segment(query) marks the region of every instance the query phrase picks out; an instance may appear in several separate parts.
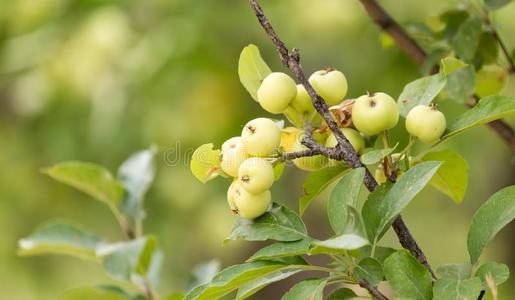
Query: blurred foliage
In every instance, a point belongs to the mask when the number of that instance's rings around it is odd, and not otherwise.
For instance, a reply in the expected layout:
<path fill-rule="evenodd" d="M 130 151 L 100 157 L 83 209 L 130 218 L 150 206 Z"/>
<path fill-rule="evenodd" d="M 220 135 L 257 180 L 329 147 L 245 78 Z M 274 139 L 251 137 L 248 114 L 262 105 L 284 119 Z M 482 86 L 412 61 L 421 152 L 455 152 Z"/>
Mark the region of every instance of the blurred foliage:
<path fill-rule="evenodd" d="M 199 263 L 218 256 L 224 266 L 242 261 L 252 253 L 248 244 L 232 243 L 223 247 L 222 240 L 230 231 L 234 218 L 226 208 L 225 185 L 221 179 L 203 187 L 189 172 L 188 162 L 193 150 L 207 140 L 214 141 L 217 148 L 226 138 L 239 134 L 242 124 L 263 113 L 239 83 L 237 71 L 238 54 L 246 44 L 256 43 L 273 70 L 284 70 L 272 46 L 261 31 L 246 1 L 130 0 L 123 1 L 93 0 L 0 0 L 0 235 L 1 299 L 53 299 L 68 287 L 111 282 L 97 266 L 67 258 L 20 258 L 15 255 L 16 240 L 28 234 L 37 224 L 52 217 L 65 216 L 113 239 L 122 235 L 106 208 L 82 194 L 50 180 L 37 171 L 41 168 L 65 160 L 91 161 L 108 166 L 112 171 L 130 154 L 154 143 L 159 146 L 157 179 L 148 196 L 146 229 L 161 238 L 166 257 L 164 290 L 169 292 L 185 288 L 190 270 Z M 262 1 L 270 17 L 289 45 L 300 48 L 305 69 L 309 72 L 330 66 L 343 70 L 348 77 L 350 97 L 358 96 L 368 91 L 384 91 L 397 97 L 405 84 L 420 75 L 418 69 L 399 49 L 383 36 L 363 11 L 358 1 L 330 0 L 288 0 L 284 1 Z M 469 187 L 463 203 L 458 206 L 433 190 L 426 191 L 409 207 L 404 217 L 434 266 L 446 261 L 466 261 L 466 232 L 472 214 L 493 192 L 515 181 L 515 155 L 490 131 L 484 127 L 446 143 L 469 161 L 471 173 Z M 416 24 L 457 5 L 458 1 L 411 1 L 389 0 L 381 4 L 403 24 Z M 288 170 L 282 184 L 274 187 L 275 201 L 287 203 L 294 208 L 301 193 L 302 172 Z M 513 225 L 488 248 L 485 256 L 509 263 L 511 269 L 515 268 Z M 515 45 L 515 5 L 511 4 L 495 13 L 494 20 L 511 50 Z M 323 236 L 330 226 L 321 221 L 326 201 L 315 201 L 304 217 L 315 237 Z M 445 100 L 440 106 L 450 119 L 467 108 Z M 502 93 L 515 96 L 515 79 L 511 75 Z M 514 284 L 505 284 L 500 291 L 502 300 L 515 293 Z M 390 231 L 385 237 L 393 246 L 397 243 Z M 290 287 L 273 286 L 280 294 Z"/>

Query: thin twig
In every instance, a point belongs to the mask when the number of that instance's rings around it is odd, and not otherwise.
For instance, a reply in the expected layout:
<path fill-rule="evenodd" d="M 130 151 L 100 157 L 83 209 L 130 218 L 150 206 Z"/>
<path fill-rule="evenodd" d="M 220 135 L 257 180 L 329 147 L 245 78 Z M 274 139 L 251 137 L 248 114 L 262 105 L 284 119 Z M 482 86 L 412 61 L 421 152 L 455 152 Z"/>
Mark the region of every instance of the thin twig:
<path fill-rule="evenodd" d="M 338 142 L 335 148 L 329 148 L 319 145 L 313 140 L 308 137 L 302 141 L 304 145 L 311 149 L 315 149 L 327 157 L 342 161 L 346 161 L 352 168 L 358 168 L 363 166 L 356 152 L 338 127 L 330 112 L 326 103 L 322 97 L 318 95 L 308 81 L 305 74 L 300 65 L 300 56 L 298 50 L 290 52 L 283 42 L 278 36 L 256 0 L 249 0 L 254 10 L 259 22 L 270 38 L 276 47 L 280 55 L 281 60 L 294 74 L 297 80 L 304 86 L 311 98 L 313 105 L 316 110 L 324 119 L 328 126 L 335 135 Z M 419 255 L 422 251 L 419 247 L 409 231 L 406 227 L 398 227 L 395 232 L 406 232 L 398 237 L 402 245 L 408 245 L 415 248 L 407 248 L 415 257 L 428 266 L 427 261 L 424 256 Z M 373 191 L 378 186 L 377 182 L 366 167 L 365 169 L 364 184 L 369 191 Z M 400 215 L 396 218 L 402 220 Z M 412 239 L 410 240 L 402 240 L 400 239 Z"/>
<path fill-rule="evenodd" d="M 410 37 L 404 29 L 378 4 L 376 0 L 360 0 L 368 15 L 372 18 L 375 23 L 392 37 L 400 48 L 418 65 L 422 65 L 425 61 L 427 57 L 427 53 L 422 48 L 414 39 Z M 496 120 L 487 124 L 512 150 L 515 150 L 515 133 L 512 127 L 502 120 Z M 496 37 L 496 32 L 494 29 L 493 33 L 501 46 L 505 55 L 509 58 L 509 54 L 504 44 L 498 35 Z M 474 94 L 475 99 L 473 104 L 467 103 L 467 106 L 472 107 L 477 103 L 479 98 Z M 438 65 L 436 65 L 430 70 L 433 74 L 438 72 Z M 511 65 L 511 69 L 515 72 L 515 66 L 513 60 L 509 59 Z"/>
<path fill-rule="evenodd" d="M 366 281 L 364 280 L 360 280 L 358 283 L 361 287 L 367 290 L 371 294 L 378 300 L 387 300 L 389 299 L 376 288 Z"/>

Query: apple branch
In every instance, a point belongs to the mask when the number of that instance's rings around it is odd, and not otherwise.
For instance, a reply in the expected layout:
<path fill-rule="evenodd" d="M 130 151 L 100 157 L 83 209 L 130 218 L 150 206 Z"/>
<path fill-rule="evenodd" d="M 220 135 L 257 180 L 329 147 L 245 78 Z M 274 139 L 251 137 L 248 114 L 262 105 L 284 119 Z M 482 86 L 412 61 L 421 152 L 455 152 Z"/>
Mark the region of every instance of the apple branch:
<path fill-rule="evenodd" d="M 360 0 L 367 13 L 371 18 L 380 28 L 391 36 L 399 47 L 418 65 L 422 65 L 426 59 L 427 54 L 417 42 L 407 34 L 407 33 L 377 2 L 376 0 Z M 487 124 L 512 150 L 515 150 L 515 130 L 508 124 L 501 120 L 496 120 Z M 507 58 L 510 58 L 509 53 L 507 51 L 506 47 L 495 30 L 493 32 L 494 36 L 500 45 Z M 479 98 L 477 95 L 473 95 L 473 103 L 466 103 L 467 106 L 472 107 L 478 102 Z M 510 66 L 510 71 L 515 73 L 515 65 L 512 59 L 508 59 Z M 436 65 L 432 68 L 431 73 L 435 73 L 438 72 L 438 65 Z"/>
<path fill-rule="evenodd" d="M 345 161 L 353 168 L 363 167 L 358 155 L 337 125 L 333 117 L 329 111 L 327 104 L 321 96 L 317 94 L 313 87 L 309 83 L 303 70 L 300 64 L 300 54 L 296 48 L 291 53 L 284 43 L 278 36 L 256 0 L 250 0 L 250 3 L 260 24 L 274 44 L 284 65 L 290 69 L 294 74 L 297 80 L 304 86 L 311 98 L 314 107 L 317 111 L 324 119 L 330 129 L 334 134 L 338 142 L 335 148 L 330 148 L 324 147 L 315 142 L 309 135 L 303 140 L 303 144 L 309 148 L 331 158 L 341 161 Z M 402 246 L 409 250 L 412 254 L 434 274 L 425 256 L 399 215 L 393 225 Z M 369 191 L 373 191 L 379 185 L 366 167 L 365 171 L 364 183 Z"/>

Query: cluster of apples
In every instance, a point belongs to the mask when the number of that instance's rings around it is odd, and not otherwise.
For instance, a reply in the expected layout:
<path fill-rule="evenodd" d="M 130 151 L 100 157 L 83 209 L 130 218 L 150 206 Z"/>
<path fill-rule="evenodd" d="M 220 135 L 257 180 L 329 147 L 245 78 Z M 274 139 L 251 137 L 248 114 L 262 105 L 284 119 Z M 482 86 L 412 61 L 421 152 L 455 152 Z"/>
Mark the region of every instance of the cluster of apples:
<path fill-rule="evenodd" d="M 244 126 L 241 136 L 231 138 L 222 145 L 221 153 L 221 169 L 234 178 L 227 195 L 229 205 L 232 211 L 242 217 L 252 219 L 262 215 L 269 208 L 271 201 L 270 189 L 276 179 L 272 161 L 281 151 L 292 152 L 308 149 L 301 142 L 305 134 L 302 129 L 294 127 L 280 128 L 273 120 L 266 118 L 257 118 L 249 122 Z M 399 111 L 396 101 L 390 96 L 384 93 L 367 94 L 350 101 L 344 100 L 348 87 L 345 74 L 332 68 L 315 72 L 308 80 L 318 94 L 335 110 L 344 107 L 349 113 L 351 122 L 338 122 L 340 129 L 358 154 L 362 154 L 365 149 L 364 135 L 373 136 L 395 127 L 399 119 Z M 316 114 L 309 95 L 304 87 L 296 82 L 285 73 L 273 72 L 266 77 L 257 91 L 257 99 L 262 108 L 270 113 L 277 114 L 293 111 L 305 121 L 314 121 Z M 428 144 L 438 141 L 446 127 L 445 116 L 433 106 L 418 105 L 409 112 L 406 118 L 406 128 L 409 134 Z M 312 171 L 338 163 L 321 155 L 294 159 L 293 163 L 300 169 Z M 338 144 L 335 136 L 323 123 L 315 127 L 313 137 L 318 143 L 332 148 Z"/>

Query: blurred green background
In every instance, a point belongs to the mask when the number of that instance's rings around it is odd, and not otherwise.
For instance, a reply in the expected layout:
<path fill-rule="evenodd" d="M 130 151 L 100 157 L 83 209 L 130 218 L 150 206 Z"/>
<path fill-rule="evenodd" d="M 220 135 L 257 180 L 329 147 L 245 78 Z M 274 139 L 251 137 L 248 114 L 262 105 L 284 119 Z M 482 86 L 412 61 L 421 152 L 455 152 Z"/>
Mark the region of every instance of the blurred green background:
<path fill-rule="evenodd" d="M 246 44 L 256 43 L 273 69 L 284 71 L 272 46 L 258 25 L 246 1 L 189 0 L 0 0 L 0 299 L 53 299 L 69 287 L 112 282 L 98 266 L 66 257 L 18 257 L 15 253 L 17 240 L 29 234 L 35 226 L 51 218 L 67 218 L 77 221 L 112 240 L 122 237 L 117 225 L 104 205 L 39 173 L 41 167 L 72 159 L 101 163 L 113 170 L 132 153 L 154 143 L 159 146 L 157 178 L 147 197 L 146 231 L 160 236 L 167 257 L 162 290 L 164 294 L 185 288 L 189 270 L 201 262 L 218 257 L 224 266 L 240 262 L 250 255 L 257 245 L 235 242 L 223 247 L 222 240 L 230 231 L 234 219 L 227 207 L 225 195 L 229 182 L 220 178 L 204 186 L 189 173 L 189 156 L 198 145 L 213 141 L 217 147 L 226 139 L 239 134 L 243 124 L 254 117 L 266 115 L 239 84 L 237 65 L 239 53 Z M 303 65 L 308 73 L 331 66 L 344 70 L 349 82 L 349 97 L 358 96 L 368 91 L 384 91 L 397 97 L 405 84 L 420 75 L 416 66 L 396 47 L 382 48 L 378 30 L 364 12 L 357 0 L 285 0 L 261 2 L 286 44 L 301 48 Z M 423 192 L 404 213 L 405 220 L 434 266 L 447 262 L 467 261 L 466 235 L 470 218 L 479 205 L 498 189 L 515 182 L 515 156 L 486 126 L 447 142 L 441 146 L 455 149 L 470 162 L 470 183 L 464 203 L 458 206 L 431 188 Z M 389 0 L 380 2 L 403 24 L 420 21 L 457 5 L 459 1 L 438 0 L 426 1 Z M 501 233 L 487 250 L 483 258 L 509 263 L 515 271 L 515 225 Z M 274 199 L 296 209 L 304 172 L 291 169 L 273 189 Z M 321 196 L 304 217 L 314 237 L 327 237 L 329 232 L 325 214 L 325 199 Z M 511 4 L 495 13 L 495 20 L 510 49 L 515 46 L 515 5 Z M 500 299 L 514 299 L 515 281 L 513 277 L 502 286 Z M 442 108 L 451 118 L 466 109 L 458 104 L 443 103 Z M 503 94 L 515 96 L 514 79 L 510 77 Z M 282 283 L 273 286 L 277 294 L 289 287 Z M 397 246 L 393 234 L 389 233 L 385 243 Z"/>

